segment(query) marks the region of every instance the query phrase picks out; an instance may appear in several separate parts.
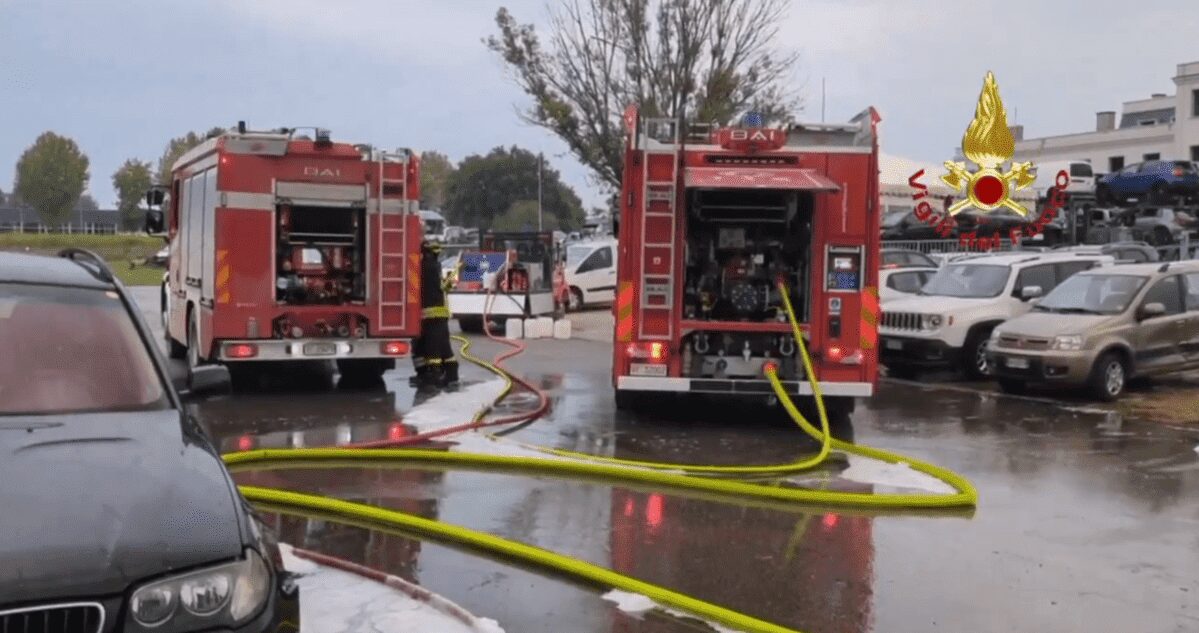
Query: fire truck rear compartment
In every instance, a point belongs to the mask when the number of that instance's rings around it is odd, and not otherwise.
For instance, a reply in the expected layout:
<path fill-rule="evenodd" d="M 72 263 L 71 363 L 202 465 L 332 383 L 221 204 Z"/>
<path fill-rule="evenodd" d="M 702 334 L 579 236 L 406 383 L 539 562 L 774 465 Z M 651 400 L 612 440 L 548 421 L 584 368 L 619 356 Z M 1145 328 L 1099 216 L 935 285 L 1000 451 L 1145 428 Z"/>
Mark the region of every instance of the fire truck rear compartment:
<path fill-rule="evenodd" d="M 787 331 L 729 331 L 721 324 L 786 324 L 786 315 L 776 281 L 781 278 L 790 290 L 790 299 L 800 321 L 808 321 L 813 205 L 812 194 L 802 191 L 721 189 L 688 191 L 685 239 L 684 319 L 712 323 L 714 329 L 693 331 L 682 340 L 684 373 L 690 377 L 761 378 L 763 362 L 778 361 L 783 377 L 794 378 L 801 373 L 792 335 Z"/>
<path fill-rule="evenodd" d="M 331 306 L 360 304 L 365 301 L 367 284 L 366 231 L 365 208 L 297 206 L 281 204 L 276 209 L 276 302 L 288 306 Z M 346 313 L 305 320 L 296 314 L 281 316 L 273 325 L 277 336 L 321 336 L 350 335 L 365 331 L 366 324 L 354 315 Z"/>

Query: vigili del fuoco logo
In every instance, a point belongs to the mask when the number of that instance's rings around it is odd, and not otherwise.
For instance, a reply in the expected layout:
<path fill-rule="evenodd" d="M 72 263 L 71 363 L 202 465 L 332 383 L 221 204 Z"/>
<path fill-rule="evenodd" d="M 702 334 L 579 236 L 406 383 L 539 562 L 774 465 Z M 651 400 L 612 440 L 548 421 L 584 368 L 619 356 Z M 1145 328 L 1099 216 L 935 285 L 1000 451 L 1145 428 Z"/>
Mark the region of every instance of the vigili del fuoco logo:
<path fill-rule="evenodd" d="M 983 215 L 1002 207 L 1026 219 L 1031 211 L 1014 199 L 1013 194 L 1032 185 L 1036 178 L 1033 162 L 1011 162 L 1015 149 L 1015 141 L 1007 123 L 1006 114 L 993 73 L 987 72 L 974 116 L 962 138 L 962 153 L 978 168 L 971 170 L 965 161 L 944 161 L 947 172 L 939 177 L 955 193 L 965 194 L 963 198 L 947 206 L 939 215 L 926 199 L 929 190 L 919 179 L 925 174 L 923 168 L 909 178 L 909 185 L 914 189 L 913 199 L 919 201 L 914 212 L 917 219 L 934 227 L 939 235 L 946 238 L 951 236 L 957 224 L 954 217 L 971 207 Z M 1035 221 L 1012 228 L 1007 234 L 1011 242 L 1040 234 L 1065 203 L 1064 189 L 1069 183 L 1069 175 L 1062 170 L 1056 176 L 1043 211 Z M 1001 246 L 1001 236 L 997 233 L 980 238 L 975 231 L 959 233 L 960 245 L 987 250 Z"/>

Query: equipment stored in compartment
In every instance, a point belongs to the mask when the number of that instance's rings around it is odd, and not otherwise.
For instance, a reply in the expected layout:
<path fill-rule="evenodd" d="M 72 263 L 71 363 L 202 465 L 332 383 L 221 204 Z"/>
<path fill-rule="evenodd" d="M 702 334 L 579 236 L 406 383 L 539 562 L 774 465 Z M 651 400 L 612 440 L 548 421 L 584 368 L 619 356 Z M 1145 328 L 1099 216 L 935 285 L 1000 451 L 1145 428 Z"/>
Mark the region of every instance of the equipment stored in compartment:
<path fill-rule="evenodd" d="M 810 193 L 778 190 L 727 190 L 693 190 L 689 199 L 686 236 L 684 318 L 700 320 L 733 321 L 783 321 L 782 300 L 777 289 L 777 280 L 782 279 L 796 292 L 792 299 L 806 317 L 808 305 L 797 296 L 805 293 L 810 262 L 812 203 Z"/>
<path fill-rule="evenodd" d="M 290 305 L 338 305 L 365 300 L 366 282 L 364 251 L 365 237 L 364 208 L 304 207 L 280 205 L 277 212 L 276 279 L 276 301 Z"/>

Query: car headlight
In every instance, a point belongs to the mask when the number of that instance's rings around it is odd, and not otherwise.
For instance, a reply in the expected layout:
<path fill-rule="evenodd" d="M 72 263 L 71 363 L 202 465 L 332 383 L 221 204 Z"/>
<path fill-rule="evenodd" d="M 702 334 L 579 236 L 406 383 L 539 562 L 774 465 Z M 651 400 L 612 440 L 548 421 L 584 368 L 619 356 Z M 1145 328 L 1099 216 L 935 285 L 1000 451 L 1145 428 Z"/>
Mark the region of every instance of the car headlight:
<path fill-rule="evenodd" d="M 939 328 L 943 322 L 943 317 L 940 315 L 922 315 L 922 329 L 931 330 Z"/>
<path fill-rule="evenodd" d="M 1082 349 L 1083 340 L 1081 335 L 1060 335 L 1055 337 L 1052 347 L 1053 349 L 1063 351 L 1077 351 Z"/>
<path fill-rule="evenodd" d="M 271 582 L 270 572 L 260 555 L 248 548 L 243 560 L 175 576 L 144 585 L 135 590 L 130 601 L 129 630 L 141 631 L 150 630 L 162 633 L 177 631 L 188 631 L 218 626 L 238 626 L 257 613 L 266 602 L 269 595 Z"/>
<path fill-rule="evenodd" d="M 1000 329 L 996 328 L 991 331 L 989 339 L 991 346 L 995 347 L 997 343 L 1001 336 Z"/>

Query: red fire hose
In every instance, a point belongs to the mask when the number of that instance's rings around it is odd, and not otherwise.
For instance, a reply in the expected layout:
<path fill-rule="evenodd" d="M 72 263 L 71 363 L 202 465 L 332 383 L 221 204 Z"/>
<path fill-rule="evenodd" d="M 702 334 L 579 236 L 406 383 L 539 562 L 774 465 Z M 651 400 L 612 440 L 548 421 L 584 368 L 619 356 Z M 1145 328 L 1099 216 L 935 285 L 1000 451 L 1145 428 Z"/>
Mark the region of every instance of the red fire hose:
<path fill-rule="evenodd" d="M 346 448 L 391 448 L 423 443 L 457 433 L 484 428 L 530 422 L 542 417 L 549 408 L 549 399 L 545 392 L 518 376 L 505 372 L 512 381 L 538 397 L 538 405 L 530 411 L 485 421 L 480 417 L 476 420 L 397 439 L 389 439 L 347 444 Z M 494 335 L 488 326 L 491 295 L 490 291 L 486 297 L 483 317 L 484 332 L 489 339 L 513 348 L 494 357 L 492 364 L 498 368 L 502 367 L 503 362 L 525 351 L 527 347 L 522 342 Z"/>

